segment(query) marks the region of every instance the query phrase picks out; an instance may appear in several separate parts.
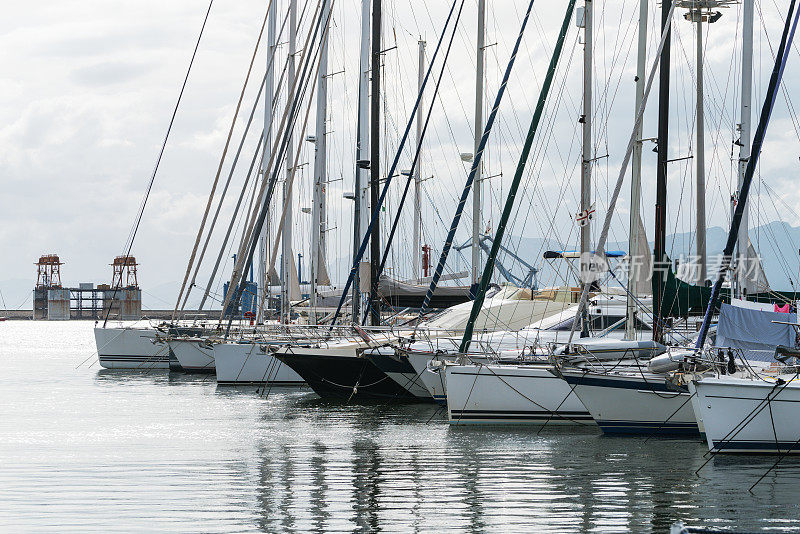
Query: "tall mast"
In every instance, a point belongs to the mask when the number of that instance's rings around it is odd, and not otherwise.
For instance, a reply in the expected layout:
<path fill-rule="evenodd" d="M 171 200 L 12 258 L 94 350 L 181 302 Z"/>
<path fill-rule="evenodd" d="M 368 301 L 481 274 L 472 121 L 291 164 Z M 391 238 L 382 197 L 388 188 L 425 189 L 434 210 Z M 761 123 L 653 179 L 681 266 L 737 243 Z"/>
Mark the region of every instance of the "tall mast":
<path fill-rule="evenodd" d="M 264 117 L 264 139 L 265 147 L 270 147 L 272 142 L 271 127 L 273 111 L 274 85 L 274 59 L 272 59 L 275 50 L 276 42 L 277 2 L 273 1 L 270 6 L 267 25 L 267 66 L 264 97 L 265 112 Z M 260 239 L 259 262 L 259 284 L 263 295 L 269 295 L 269 274 L 266 269 L 269 263 L 270 243 L 270 211 L 266 205 L 261 208 L 267 211 L 268 215 L 266 224 Z M 267 170 L 268 158 L 262 158 L 260 173 L 263 181 L 268 181 Z M 269 303 L 269 299 L 265 298 L 264 302 Z"/>
<path fill-rule="evenodd" d="M 416 136 L 417 146 L 419 146 L 419 154 L 417 158 L 417 166 L 413 169 L 414 175 L 414 192 L 413 237 L 412 241 L 413 253 L 413 263 L 412 276 L 415 280 L 419 280 L 421 263 L 420 256 L 422 243 L 421 238 L 421 190 L 422 134 L 424 122 L 424 113 L 417 113 Z M 425 50 L 426 42 L 420 39 L 418 42 L 418 93 L 422 93 L 425 71 Z M 419 108 L 423 109 L 423 101 L 420 97 Z"/>
<path fill-rule="evenodd" d="M 325 254 L 324 238 L 325 234 L 325 216 L 326 158 L 327 76 L 328 50 L 328 38 L 329 32 L 325 31 L 330 15 L 330 0 L 323 0 L 322 13 L 320 22 L 323 39 L 321 43 L 316 107 L 316 122 L 314 144 L 315 149 L 314 170 L 314 183 L 312 203 L 312 233 L 311 256 L 311 308 L 309 316 L 310 324 L 316 324 L 317 290 L 319 277 L 321 270 L 320 265 L 324 262 Z"/>
<path fill-rule="evenodd" d="M 592 26 L 592 8 L 593 0 L 585 0 L 583 14 L 584 36 L 583 94 L 582 137 L 581 205 L 581 212 L 588 215 L 591 206 L 591 179 L 592 157 Z M 580 228 L 581 273 L 588 275 L 588 266 L 587 262 L 591 248 L 591 227 L 589 217 L 587 216 Z M 582 328 L 582 336 L 587 335 L 587 329 L 588 325 L 584 324 Z"/>
<path fill-rule="evenodd" d="M 281 296 L 281 318 L 283 323 L 289 323 L 290 317 L 290 299 L 289 290 L 291 286 L 290 281 L 293 275 L 294 261 L 292 250 L 292 230 L 293 226 L 292 215 L 292 200 L 288 184 L 291 177 L 294 155 L 293 136 L 290 129 L 287 133 L 289 137 L 285 156 L 286 176 L 283 187 L 283 201 L 286 206 L 282 239 L 282 260 L 283 264 Z M 289 31 L 288 54 L 288 70 L 287 83 L 290 88 L 294 86 L 295 78 L 296 30 L 296 0 L 289 0 Z M 287 100 L 287 105 L 291 104 Z"/>
<path fill-rule="evenodd" d="M 666 259 L 666 237 L 667 167 L 669 136 L 669 121 L 671 28 L 666 33 L 663 50 L 660 57 L 659 78 L 658 142 L 656 197 L 655 214 L 655 237 L 653 261 L 654 292 L 653 299 L 654 316 L 653 333 L 653 339 L 658 342 L 663 341 L 663 302 L 664 286 L 666 279 L 666 270 L 670 268 L 670 264 Z M 662 14 L 661 29 L 663 34 L 666 27 L 671 24 L 670 19 L 672 0 L 662 0 Z"/>
<path fill-rule="evenodd" d="M 691 11 L 693 21 L 696 23 L 696 68 L 697 72 L 696 103 L 696 203 L 696 224 L 697 228 L 696 241 L 696 254 L 698 258 L 698 283 L 704 285 L 707 278 L 706 239 L 705 187 L 705 164 L 704 131 L 703 74 L 703 17 L 702 8 Z"/>
<path fill-rule="evenodd" d="M 370 131 L 370 203 L 375 223 L 372 227 L 370 242 L 370 316 L 372 326 L 380 325 L 380 302 L 378 292 L 379 281 L 378 276 L 380 257 L 380 244 L 379 240 L 380 232 L 378 205 L 380 190 L 380 143 L 380 70 L 381 48 L 381 0 L 374 0 L 372 12 L 372 32 L 371 46 L 372 52 L 370 72 L 371 76 L 370 115 L 371 120 Z"/>
<path fill-rule="evenodd" d="M 637 270 L 641 269 L 640 259 L 644 251 L 639 250 L 639 240 L 641 193 L 642 143 L 642 127 L 640 123 L 635 136 L 635 142 L 632 155 L 632 170 L 629 243 L 629 267 L 626 324 L 626 339 L 633 340 L 636 335 L 635 328 L 637 308 L 635 298 L 638 294 L 637 288 L 638 274 Z M 647 44 L 648 0 L 640 0 L 637 58 L 636 88 L 635 103 L 635 114 L 638 114 L 644 95 L 645 87 Z"/>
<path fill-rule="evenodd" d="M 368 92 L 370 80 L 370 16 L 371 0 L 362 0 L 361 25 L 361 34 L 359 74 L 358 112 L 356 162 L 354 192 L 354 231 L 353 260 L 355 261 L 362 238 L 362 233 L 369 225 L 368 201 L 366 185 L 369 179 L 368 167 L 359 163 L 368 161 L 369 149 L 369 111 L 368 107 L 369 97 Z M 356 269 L 353 282 L 352 305 L 352 318 L 355 323 L 360 317 L 361 292 L 360 283 L 360 269 Z M 368 257 L 369 251 L 364 253 Z"/>
<path fill-rule="evenodd" d="M 748 162 L 750 158 L 751 142 L 752 86 L 753 56 L 753 34 L 754 0 L 743 0 L 743 28 L 741 105 L 739 131 L 739 167 L 737 192 L 741 190 Z M 737 272 L 738 283 L 736 285 L 740 292 L 744 289 L 750 292 L 751 288 L 746 275 L 747 269 L 743 268 L 749 246 L 748 225 L 749 206 L 745 205 L 737 238 L 737 245 L 740 267 Z"/>
<path fill-rule="evenodd" d="M 483 129 L 483 99 L 485 44 L 485 0 L 479 0 L 478 3 L 476 81 L 474 127 L 475 132 L 473 158 L 478 158 L 477 152 L 480 144 Z M 481 185 L 483 164 L 481 163 L 477 169 L 473 187 L 473 199 L 472 260 L 472 284 L 479 283 L 481 275 L 480 248 L 480 235 L 482 223 Z"/>

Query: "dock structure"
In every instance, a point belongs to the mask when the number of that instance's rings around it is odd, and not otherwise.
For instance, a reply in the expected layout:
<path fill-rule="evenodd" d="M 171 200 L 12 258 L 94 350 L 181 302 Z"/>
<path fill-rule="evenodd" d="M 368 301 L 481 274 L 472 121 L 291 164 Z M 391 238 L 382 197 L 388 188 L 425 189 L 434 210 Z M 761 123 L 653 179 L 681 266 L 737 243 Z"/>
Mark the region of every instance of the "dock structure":
<path fill-rule="evenodd" d="M 60 259 L 58 255 L 48 254 L 40 257 L 37 263 L 37 281 L 34 291 L 32 316 L 34 320 L 104 319 L 107 315 L 112 320 L 134 321 L 142 318 L 141 290 L 138 286 L 137 273 L 138 264 L 133 256 L 117 256 L 112 263 L 112 284 L 81 283 L 76 287 L 63 287 L 61 281 L 61 266 L 65 264 Z"/>

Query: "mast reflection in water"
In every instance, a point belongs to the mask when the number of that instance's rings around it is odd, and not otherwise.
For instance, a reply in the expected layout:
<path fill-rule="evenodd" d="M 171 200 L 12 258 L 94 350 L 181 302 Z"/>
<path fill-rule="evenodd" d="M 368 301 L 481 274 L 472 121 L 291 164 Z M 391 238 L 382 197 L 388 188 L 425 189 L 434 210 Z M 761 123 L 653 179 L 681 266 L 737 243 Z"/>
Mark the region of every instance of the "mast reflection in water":
<path fill-rule="evenodd" d="M 800 461 L 787 458 L 750 495 L 746 489 L 774 462 L 774 458 L 742 457 L 717 458 L 695 475 L 707 449 L 701 441 L 604 437 L 592 428 L 516 429 L 451 428 L 435 406 L 386 404 L 353 406 L 319 400 L 308 388 L 274 388 L 262 397 L 252 388 L 217 387 L 214 378 L 152 372 L 108 372 L 77 365 L 95 351 L 90 322 L 5 322 L 0 329 L 0 359 L 6 366 L 0 377 L 0 531 L 70 528 L 79 530 L 254 531 L 448 531 L 626 532 L 666 531 L 673 521 L 750 530 L 793 527 L 800 523 L 795 491 L 800 483 Z"/>

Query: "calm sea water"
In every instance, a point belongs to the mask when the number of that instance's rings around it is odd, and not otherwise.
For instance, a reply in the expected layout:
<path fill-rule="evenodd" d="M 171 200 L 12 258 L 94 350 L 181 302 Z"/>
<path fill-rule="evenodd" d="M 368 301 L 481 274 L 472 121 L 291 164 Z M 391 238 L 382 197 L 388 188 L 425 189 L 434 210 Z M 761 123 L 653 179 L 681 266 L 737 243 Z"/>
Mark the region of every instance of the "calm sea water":
<path fill-rule="evenodd" d="M 94 357 L 79 367 L 95 351 L 91 322 L 0 322 L 0 530 L 240 532 L 245 531 L 410 531 L 665 532 L 674 520 L 744 530 L 800 530 L 800 460 L 787 461 L 748 494 L 747 488 L 774 462 L 769 458 L 717 458 L 695 475 L 704 460 L 705 444 L 695 441 L 604 437 L 594 430 L 478 429 L 451 428 L 435 407 L 376 404 L 362 407 L 322 401 L 307 388 L 276 389 L 262 396 L 252 387 L 218 387 L 213 379 L 160 372 L 100 371 Z"/>

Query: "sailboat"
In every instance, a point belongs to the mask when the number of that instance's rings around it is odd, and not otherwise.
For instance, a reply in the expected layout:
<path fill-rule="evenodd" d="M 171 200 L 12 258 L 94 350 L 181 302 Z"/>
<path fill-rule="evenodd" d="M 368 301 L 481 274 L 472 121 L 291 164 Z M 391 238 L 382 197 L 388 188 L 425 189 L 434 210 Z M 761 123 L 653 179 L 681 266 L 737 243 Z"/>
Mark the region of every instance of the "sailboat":
<path fill-rule="evenodd" d="M 695 377 L 689 385 L 698 400 L 693 405 L 697 419 L 703 423 L 709 450 L 715 453 L 770 453 L 787 454 L 800 452 L 800 430 L 796 410 L 800 395 L 796 350 L 778 346 L 775 353 L 776 361 L 770 369 L 762 370 L 747 368 L 743 374 L 726 375 L 724 367 L 709 375 Z M 725 250 L 730 257 L 735 247 L 746 206 L 750 187 L 777 94 L 800 16 L 800 9 L 796 9 L 796 0 L 791 0 L 772 74 L 741 187 Z M 719 291 L 725 279 L 727 265 L 723 263 L 711 295 L 711 307 L 719 298 Z M 701 340 L 707 334 L 711 316 L 707 311 L 701 331 Z M 785 323 L 796 329 L 796 316 Z M 703 347 L 699 339 L 696 350 L 701 351 Z"/>
<path fill-rule="evenodd" d="M 697 434 L 711 430 L 713 437 L 710 442 L 719 446 L 729 437 L 721 433 L 719 416 L 726 410 L 720 405 L 712 413 L 707 407 L 727 402 L 716 398 L 712 391 L 731 393 L 729 389 L 711 389 L 715 383 L 747 383 L 740 391 L 742 399 L 752 399 L 745 391 L 752 384 L 754 394 L 758 389 L 756 377 L 763 373 L 752 370 L 758 366 L 739 353 L 737 358 L 730 352 L 727 374 L 724 378 L 714 378 L 713 374 L 719 367 L 715 349 L 706 349 L 705 342 L 711 329 L 711 318 L 717 311 L 727 268 L 739 237 L 740 224 L 746 205 L 747 195 L 774 101 L 774 93 L 779 83 L 785 57 L 779 52 L 770 82 L 770 87 L 743 175 L 742 183 L 729 237 L 723 255 L 725 259 L 714 287 L 710 289 L 702 328 L 697 337 L 694 349 L 673 349 L 667 354 L 649 362 L 648 368 L 635 373 L 591 371 L 570 369 L 561 371 L 564 377 L 604 431 L 614 433 L 644 433 Z M 656 321 L 660 320 L 667 305 L 657 305 L 665 295 L 662 280 L 657 280 L 654 287 L 657 308 Z M 793 6 L 791 6 L 781 46 L 786 44 Z M 657 238 L 657 257 L 664 257 L 663 251 Z M 748 18 L 752 21 L 752 3 L 750 3 Z M 732 418 L 723 415 L 723 420 L 730 423 Z"/>
<path fill-rule="evenodd" d="M 414 369 L 400 358 L 395 359 L 391 349 L 382 352 L 381 347 L 399 343 L 402 337 L 416 336 L 431 337 L 442 335 L 441 331 L 428 329 L 424 323 L 410 328 L 390 329 L 380 326 L 382 320 L 379 282 L 385 258 L 381 259 L 377 233 L 381 206 L 396 168 L 415 116 L 421 117 L 421 101 L 423 93 L 447 34 L 451 33 L 433 96 L 435 100 L 457 25 L 461 15 L 461 10 L 453 17 L 458 2 L 453 3 L 424 77 L 420 68 L 420 81 L 417 99 L 382 189 L 379 162 L 379 109 L 380 87 L 379 69 L 381 4 L 377 0 L 372 7 L 371 41 L 372 79 L 370 160 L 362 166 L 369 166 L 372 215 L 355 254 L 352 268 L 333 318 L 335 322 L 353 283 L 358 284 L 357 273 L 368 244 L 371 270 L 368 310 L 371 327 L 352 326 L 362 340 L 327 338 L 307 346 L 293 345 L 276 350 L 275 356 L 299 373 L 318 394 L 352 400 L 379 398 L 404 398 L 410 400 L 422 400 L 429 399 L 420 383 L 414 378 Z M 435 273 L 423 303 L 423 310 L 429 306 L 442 272 L 439 268 Z M 412 167 L 416 167 L 425 129 L 418 129 L 417 147 Z M 477 152 L 472 164 L 469 180 L 474 178 L 475 171 L 480 165 L 482 150 Z M 362 34 L 362 72 L 366 70 L 367 56 L 364 44 L 368 37 L 365 30 Z M 483 145 L 493 122 L 492 114 L 484 131 Z M 353 299 L 353 309 L 357 310 L 358 294 Z M 497 98 L 498 105 L 504 90 L 502 85 Z M 359 113 L 360 121 L 366 120 L 366 113 Z M 510 72 L 514 54 L 505 75 Z M 429 118 L 433 108 L 432 103 L 427 113 Z M 354 313 L 354 322 L 360 318 Z"/>
<path fill-rule="evenodd" d="M 444 363 L 446 393 L 450 422 L 454 424 L 583 424 L 592 422 L 592 418 L 570 386 L 554 373 L 552 359 L 561 357 L 583 365 L 621 364 L 620 357 L 632 360 L 652 357 L 666 348 L 656 343 L 631 340 L 602 339 L 608 332 L 598 332 L 599 338 L 582 337 L 580 342 L 572 343 L 572 333 L 566 332 L 570 339 L 559 338 L 559 325 L 565 323 L 574 328 L 579 314 L 584 324 L 583 329 L 586 335 L 592 322 L 591 314 L 582 312 L 590 285 L 586 283 L 580 293 L 581 300 L 559 324 L 540 325 L 520 331 L 520 336 L 529 336 L 528 348 L 518 352 L 516 361 L 510 360 L 508 351 L 496 351 L 501 357 L 485 362 L 467 350 L 479 337 L 473 340 L 468 326 L 455 361 Z M 584 46 L 584 99 L 583 138 L 584 160 L 581 186 L 584 212 L 590 209 L 588 201 L 591 139 L 589 118 L 591 114 L 591 4 L 587 3 L 579 17 L 585 33 Z M 495 242 L 500 240 L 513 204 L 515 191 L 512 185 Z M 600 308 L 599 303 L 613 302 L 613 293 L 605 295 L 594 288 L 592 292 L 592 313 Z M 485 288 L 492 271 L 494 256 L 490 254 L 481 283 Z M 613 318 L 606 323 L 616 325 L 625 322 L 628 309 L 623 296 L 620 321 Z M 523 151 L 514 184 L 518 184 L 524 165 L 529 143 Z M 588 233 L 583 227 L 581 245 L 583 252 L 589 252 Z M 572 3 L 562 26 L 562 41 L 571 15 Z M 535 113 L 528 142 L 532 140 L 537 118 Z M 544 88 L 537 111 L 543 106 L 546 93 Z M 554 53 L 550 71 L 559 57 Z"/>

